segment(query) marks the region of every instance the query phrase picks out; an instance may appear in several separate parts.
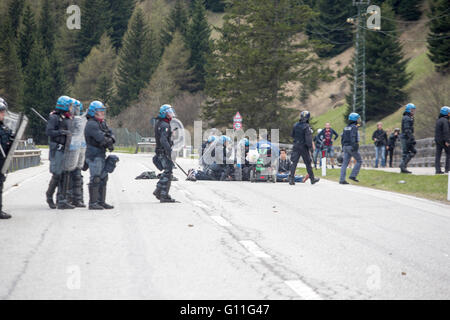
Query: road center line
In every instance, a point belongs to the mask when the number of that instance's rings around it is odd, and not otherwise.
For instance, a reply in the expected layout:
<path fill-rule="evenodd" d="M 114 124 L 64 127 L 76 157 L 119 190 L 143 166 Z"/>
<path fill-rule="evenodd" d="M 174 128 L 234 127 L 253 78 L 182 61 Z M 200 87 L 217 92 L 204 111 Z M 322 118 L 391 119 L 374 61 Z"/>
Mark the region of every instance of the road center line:
<path fill-rule="evenodd" d="M 257 244 L 252 241 L 248 240 L 242 240 L 244 241 L 239 241 L 248 251 L 254 255 L 259 258 L 271 258 L 270 255 L 266 254 Z"/>
<path fill-rule="evenodd" d="M 307 285 L 302 281 L 300 280 L 291 280 L 289 281 L 285 281 L 285 284 L 288 286 L 302 298 L 306 300 L 322 300 L 322 298 Z"/>
<path fill-rule="evenodd" d="M 232 225 L 226 220 L 222 217 L 220 216 L 211 216 L 211 220 L 212 218 L 215 222 L 224 227 L 231 227 Z"/>

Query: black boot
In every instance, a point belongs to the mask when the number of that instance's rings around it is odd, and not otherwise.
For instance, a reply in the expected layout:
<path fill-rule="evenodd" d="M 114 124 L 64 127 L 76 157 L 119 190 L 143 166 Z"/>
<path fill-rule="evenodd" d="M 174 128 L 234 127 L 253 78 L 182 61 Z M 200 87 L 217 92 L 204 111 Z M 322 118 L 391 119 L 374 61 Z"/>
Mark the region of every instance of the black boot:
<path fill-rule="evenodd" d="M 57 197 L 57 209 L 62 210 L 71 209 L 75 209 L 75 206 L 71 205 L 67 200 L 67 192 L 69 184 L 69 181 L 70 177 L 68 172 L 64 172 L 66 173 L 63 173 L 62 177 L 59 181 Z"/>
<path fill-rule="evenodd" d="M 4 219 L 4 220 L 12 218 L 10 217 L 12 216 L 2 211 L 0 211 L 0 219 Z"/>
<path fill-rule="evenodd" d="M 313 178 L 309 180 L 311 180 L 311 184 L 313 185 L 320 181 L 320 178 L 318 178 L 313 177 Z"/>
<path fill-rule="evenodd" d="M 73 190 L 73 199 L 72 203 L 75 207 L 80 208 L 86 208 L 86 206 L 84 202 L 83 185 L 83 176 L 81 175 L 81 171 L 77 171 L 74 175 Z"/>
<path fill-rule="evenodd" d="M 107 182 L 107 178 L 105 181 L 100 184 L 99 191 L 99 200 L 98 204 L 104 208 L 105 209 L 114 209 L 114 206 L 110 205 L 105 202 L 106 196 L 107 187 L 106 189 Z"/>
<path fill-rule="evenodd" d="M 50 181 L 47 192 L 46 193 L 46 201 L 51 209 L 56 209 L 56 206 L 53 199 L 53 196 L 57 187 L 59 183 L 59 178 L 54 175 L 53 175 Z"/>
<path fill-rule="evenodd" d="M 289 175 L 289 184 L 291 185 L 295 185 L 295 176 L 291 175 Z"/>
<path fill-rule="evenodd" d="M 99 184 L 89 184 L 89 193 L 90 197 L 89 204 L 89 210 L 102 210 L 104 209 L 103 206 L 99 205 L 98 201 L 99 197 Z"/>
<path fill-rule="evenodd" d="M 153 193 L 153 194 L 159 201 L 161 198 L 161 189 L 157 187 Z"/>

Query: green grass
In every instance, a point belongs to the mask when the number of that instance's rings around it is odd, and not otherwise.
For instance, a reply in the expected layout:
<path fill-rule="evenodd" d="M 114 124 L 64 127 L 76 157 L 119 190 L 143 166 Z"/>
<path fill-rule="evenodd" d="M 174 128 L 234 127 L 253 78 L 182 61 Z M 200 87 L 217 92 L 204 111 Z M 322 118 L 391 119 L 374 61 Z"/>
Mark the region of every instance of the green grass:
<path fill-rule="evenodd" d="M 347 104 L 336 108 L 331 109 L 325 113 L 319 116 L 312 119 L 312 121 L 316 130 L 325 127 L 325 123 L 329 122 L 334 130 L 339 134 L 341 134 L 346 124 L 344 120 L 344 115 L 346 111 Z"/>
<path fill-rule="evenodd" d="M 413 77 L 409 84 L 406 86 L 406 90 L 412 87 L 427 76 L 431 75 L 434 70 L 434 66 L 432 62 L 428 57 L 426 52 L 425 52 L 415 57 L 408 62 L 406 71 L 413 74 Z"/>
<path fill-rule="evenodd" d="M 47 145 L 36 145 L 37 148 L 42 149 L 49 149 L 49 146 Z"/>
<path fill-rule="evenodd" d="M 114 150 L 114 152 L 121 153 L 135 154 L 136 148 L 137 147 L 115 147 Z"/>
<path fill-rule="evenodd" d="M 368 187 L 376 189 L 400 193 L 428 199 L 442 201 L 448 203 L 447 198 L 447 191 L 448 177 L 445 175 L 434 176 L 416 175 L 409 175 L 397 173 L 363 169 L 358 176 L 359 183 L 356 183 L 348 179 L 351 170 L 348 168 L 347 177 L 347 181 L 352 184 Z M 324 179 L 335 181 L 339 181 L 340 169 L 327 169 L 327 175 Z M 316 177 L 321 177 L 321 170 L 315 170 Z M 305 169 L 300 169 L 299 173 L 305 174 Z M 399 183 L 399 181 L 404 181 L 407 183 L 403 184 Z"/>

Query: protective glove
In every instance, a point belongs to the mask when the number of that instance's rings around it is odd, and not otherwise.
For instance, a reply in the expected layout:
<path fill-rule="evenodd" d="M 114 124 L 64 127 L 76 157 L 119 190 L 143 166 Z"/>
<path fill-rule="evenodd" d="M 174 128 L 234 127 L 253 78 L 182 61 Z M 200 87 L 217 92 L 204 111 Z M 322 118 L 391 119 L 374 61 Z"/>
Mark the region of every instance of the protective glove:
<path fill-rule="evenodd" d="M 112 145 L 108 147 L 108 150 L 111 152 L 115 151 L 114 150 L 114 145 L 113 147 Z"/>
<path fill-rule="evenodd" d="M 60 134 L 63 135 L 67 136 L 71 136 L 71 132 L 68 130 L 60 130 Z"/>
<path fill-rule="evenodd" d="M 352 152 L 357 152 L 359 149 L 359 144 L 357 143 L 353 145 L 352 146 Z"/>

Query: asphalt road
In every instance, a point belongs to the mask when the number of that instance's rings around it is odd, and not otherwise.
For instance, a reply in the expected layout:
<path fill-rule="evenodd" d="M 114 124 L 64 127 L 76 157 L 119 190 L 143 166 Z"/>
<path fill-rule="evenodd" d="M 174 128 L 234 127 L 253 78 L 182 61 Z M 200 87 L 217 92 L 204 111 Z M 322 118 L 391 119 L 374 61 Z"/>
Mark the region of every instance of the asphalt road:
<path fill-rule="evenodd" d="M 121 160 L 110 180 L 107 200 L 116 206 L 114 210 L 95 212 L 83 209 L 61 211 L 48 209 L 44 195 L 49 179 L 48 164 L 11 174 L 6 183 L 5 210 L 13 215 L 13 219 L 0 221 L 0 299 L 313 299 L 450 299 L 450 206 L 418 198 L 353 186 L 341 186 L 334 182 L 322 181 L 318 185 L 298 184 L 293 187 L 283 183 L 213 182 L 186 182 L 180 169 L 174 173 L 181 180 L 172 183 L 172 194 L 180 203 L 160 204 L 152 195 L 157 180 L 134 180 L 142 171 L 154 170 L 150 155 L 120 155 Z M 195 161 L 180 159 L 180 163 L 185 169 L 195 166 Z"/>

